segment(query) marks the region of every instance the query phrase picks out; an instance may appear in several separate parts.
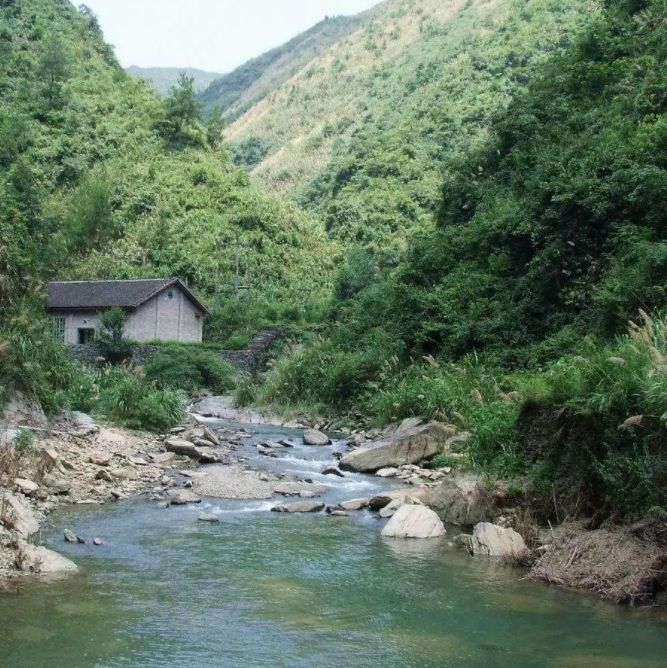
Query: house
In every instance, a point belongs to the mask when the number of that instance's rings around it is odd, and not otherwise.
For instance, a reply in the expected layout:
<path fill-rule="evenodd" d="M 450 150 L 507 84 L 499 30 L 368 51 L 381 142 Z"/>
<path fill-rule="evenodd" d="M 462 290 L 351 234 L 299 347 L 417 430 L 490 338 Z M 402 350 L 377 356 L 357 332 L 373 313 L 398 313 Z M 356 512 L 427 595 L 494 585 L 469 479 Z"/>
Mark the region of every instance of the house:
<path fill-rule="evenodd" d="M 72 344 L 87 344 L 93 341 L 101 312 L 117 306 L 126 312 L 125 336 L 129 339 L 140 341 L 156 340 L 198 342 L 202 341 L 203 319 L 209 312 L 180 279 L 174 278 L 165 279 L 51 282 L 48 287 L 47 311 L 52 320 L 52 330 L 57 340 Z"/>

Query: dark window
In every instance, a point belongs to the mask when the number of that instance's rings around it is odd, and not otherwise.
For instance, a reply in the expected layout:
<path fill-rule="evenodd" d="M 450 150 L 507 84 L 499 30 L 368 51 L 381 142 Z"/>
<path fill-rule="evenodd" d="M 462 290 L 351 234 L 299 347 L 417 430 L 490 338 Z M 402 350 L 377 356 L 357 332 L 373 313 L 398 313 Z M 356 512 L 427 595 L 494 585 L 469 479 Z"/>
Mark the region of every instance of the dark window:
<path fill-rule="evenodd" d="M 93 343 L 95 338 L 95 328 L 78 328 L 78 343 L 82 345 L 89 344 Z"/>
<path fill-rule="evenodd" d="M 57 317 L 51 319 L 51 330 L 53 338 L 57 341 L 61 342 L 65 342 L 65 334 L 66 318 Z"/>

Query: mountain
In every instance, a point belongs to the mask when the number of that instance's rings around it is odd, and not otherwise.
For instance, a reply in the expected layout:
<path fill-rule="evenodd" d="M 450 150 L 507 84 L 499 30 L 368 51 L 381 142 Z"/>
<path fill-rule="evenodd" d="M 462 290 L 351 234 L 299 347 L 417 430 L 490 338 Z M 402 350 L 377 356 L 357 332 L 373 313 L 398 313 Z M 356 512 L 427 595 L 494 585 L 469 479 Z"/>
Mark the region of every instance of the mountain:
<path fill-rule="evenodd" d="M 194 68 L 150 67 L 147 68 L 135 66 L 131 66 L 125 69 L 127 73 L 134 78 L 148 80 L 159 94 L 164 96 L 168 95 L 170 88 L 177 83 L 180 73 L 185 72 L 187 76 L 194 79 L 195 86 L 195 90 L 199 93 L 205 90 L 209 85 L 223 75 L 216 73 L 208 72 Z"/>
<path fill-rule="evenodd" d="M 366 24 L 372 15 L 371 10 L 351 17 L 342 16 L 329 17 L 285 44 L 249 61 L 230 73 L 223 76 L 212 83 L 200 96 L 208 113 L 217 107 L 228 121 L 238 117 L 300 71 L 306 63 L 315 58 L 333 44 L 337 43 Z"/>
<path fill-rule="evenodd" d="M 514 95 L 526 85 L 537 63 L 566 48 L 596 5 L 586 0 L 495 0 L 393 0 L 377 7 L 358 30 L 330 47 L 232 123 L 226 134 L 236 161 L 252 169 L 252 176 L 269 191 L 286 193 L 316 213 L 331 236 L 387 254 L 388 260 L 396 257 L 411 230 L 431 225 L 440 201 L 444 162 L 485 140 L 493 118 L 506 107 Z"/>
<path fill-rule="evenodd" d="M 18 308 L 29 296 L 41 294 L 45 281 L 52 278 L 125 278 L 176 275 L 186 280 L 203 297 L 228 293 L 233 283 L 236 245 L 240 243 L 242 275 L 251 277 L 254 299 L 285 297 L 287 303 L 299 303 L 299 295 L 312 294 L 319 275 L 325 283 L 331 264 L 320 226 L 291 203 L 265 194 L 252 183 L 247 174 L 232 164 L 215 126 L 204 127 L 190 103 L 186 112 L 158 96 L 147 83 L 133 79 L 118 65 L 112 50 L 104 41 L 96 18 L 84 7 L 79 13 L 67 0 L 28 0 L 0 5 L 0 244 L 0 310 Z M 307 277 L 308 292 L 300 289 Z"/>

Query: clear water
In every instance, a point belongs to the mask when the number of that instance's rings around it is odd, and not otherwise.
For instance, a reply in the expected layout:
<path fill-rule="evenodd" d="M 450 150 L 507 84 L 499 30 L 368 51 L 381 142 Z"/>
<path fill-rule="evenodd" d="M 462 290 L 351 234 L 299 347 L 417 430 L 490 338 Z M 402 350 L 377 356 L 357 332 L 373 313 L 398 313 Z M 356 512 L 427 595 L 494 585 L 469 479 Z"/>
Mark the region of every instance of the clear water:
<path fill-rule="evenodd" d="M 28 584 L 0 596 L 0 668 L 574 668 L 667 667 L 667 615 L 656 610 L 631 611 L 522 580 L 520 573 L 486 561 L 474 560 L 448 548 L 446 541 L 405 541 L 380 537 L 381 522 L 364 512 L 348 518 L 270 514 L 270 502 L 220 502 L 210 500 L 201 507 L 159 509 L 151 502 L 130 502 L 114 506 L 63 511 L 56 518 L 47 538 L 84 568 L 83 574 L 61 582 Z M 299 470 L 311 475 L 332 458 L 332 448 L 298 448 L 287 453 L 288 461 L 260 460 L 267 468 Z M 368 495 L 385 482 L 360 476 L 323 480 L 331 486 L 326 501 Z M 61 539 L 64 526 L 90 538 L 97 535 L 105 541 L 103 547 L 66 545 Z M 197 524 L 197 516 L 202 509 L 220 514 L 220 524 Z"/>

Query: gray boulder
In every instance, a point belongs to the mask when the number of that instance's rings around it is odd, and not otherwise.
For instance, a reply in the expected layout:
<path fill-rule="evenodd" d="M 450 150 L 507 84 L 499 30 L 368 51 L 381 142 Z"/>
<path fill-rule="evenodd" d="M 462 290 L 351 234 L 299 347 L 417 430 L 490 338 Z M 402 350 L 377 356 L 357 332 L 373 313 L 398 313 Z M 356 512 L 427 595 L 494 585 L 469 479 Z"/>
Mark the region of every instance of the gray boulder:
<path fill-rule="evenodd" d="M 369 507 L 370 500 L 366 498 L 361 499 L 355 499 L 343 502 L 340 504 L 340 508 L 344 510 L 351 511 L 356 511 L 364 509 Z"/>
<path fill-rule="evenodd" d="M 220 518 L 216 515 L 212 513 L 201 513 L 198 517 L 198 522 L 216 523 L 220 523 Z"/>
<path fill-rule="evenodd" d="M 491 523 L 483 522 L 475 526 L 473 532 L 471 542 L 472 551 L 475 556 L 504 557 L 505 556 L 519 556 L 528 551 L 522 536 L 512 529 L 500 527 Z"/>
<path fill-rule="evenodd" d="M 53 551 L 41 546 L 37 547 L 29 544 L 22 544 L 20 549 L 23 549 L 26 559 L 26 563 L 24 567 L 37 572 L 43 576 L 54 576 L 71 574 L 76 573 L 79 569 L 75 563 L 63 556 Z"/>
<path fill-rule="evenodd" d="M 165 448 L 168 452 L 172 452 L 178 455 L 186 456 L 195 459 L 199 462 L 200 456 L 199 449 L 190 441 L 177 437 L 166 439 L 165 444 Z"/>
<path fill-rule="evenodd" d="M 308 429 L 304 431 L 303 436 L 304 443 L 307 445 L 317 446 L 321 446 L 330 445 L 331 441 L 327 435 L 320 431 L 313 429 Z"/>
<path fill-rule="evenodd" d="M 19 498 L 6 492 L 0 499 L 0 517 L 4 522 L 6 528 L 11 528 L 22 538 L 27 540 L 31 536 L 38 533 L 40 527 L 37 518 L 29 506 Z"/>
<path fill-rule="evenodd" d="M 446 478 L 436 487 L 431 490 L 430 498 L 428 505 L 439 514 L 445 523 L 458 526 L 471 526 L 481 522 L 489 521 L 494 516 L 495 504 L 493 493 L 482 484 L 479 477 L 469 474 L 460 476 Z"/>
<path fill-rule="evenodd" d="M 398 467 L 407 464 L 414 464 L 428 459 L 445 450 L 448 433 L 443 424 L 432 422 L 428 424 L 400 431 L 346 454 L 342 459 L 340 465 L 340 469 L 364 472 L 375 472 L 382 469 Z"/>
<path fill-rule="evenodd" d="M 325 505 L 323 502 L 311 500 L 305 500 L 276 506 L 271 509 L 273 512 L 286 513 L 311 513 L 323 511 Z"/>
<path fill-rule="evenodd" d="M 435 512 L 424 506 L 418 505 L 402 505 L 392 516 L 382 531 L 382 535 L 388 537 L 415 538 L 435 538 L 444 536 L 446 532 L 445 526 Z"/>
<path fill-rule="evenodd" d="M 427 505 L 430 497 L 429 490 L 423 489 L 400 489 L 398 490 L 383 492 L 371 498 L 369 506 L 373 510 L 380 510 L 397 500 L 402 504 L 409 503 L 413 505 Z"/>

